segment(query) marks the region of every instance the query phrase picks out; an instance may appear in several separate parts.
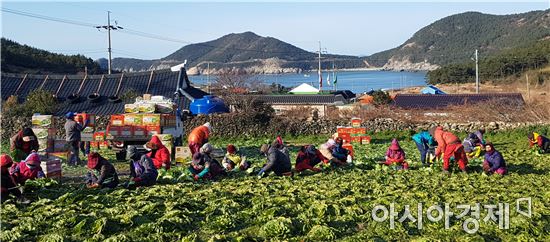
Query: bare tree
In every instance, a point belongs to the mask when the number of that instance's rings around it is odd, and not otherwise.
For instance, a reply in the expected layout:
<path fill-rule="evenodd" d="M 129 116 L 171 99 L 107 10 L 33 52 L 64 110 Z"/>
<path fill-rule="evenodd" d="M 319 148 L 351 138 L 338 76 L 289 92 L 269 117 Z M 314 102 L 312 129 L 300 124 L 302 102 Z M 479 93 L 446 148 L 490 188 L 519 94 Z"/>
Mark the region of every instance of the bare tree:
<path fill-rule="evenodd" d="M 255 98 L 254 94 L 264 93 L 269 92 L 269 86 L 265 85 L 258 77 L 257 75 L 252 74 L 240 69 L 224 69 L 219 72 L 211 88 L 212 92 L 220 97 L 231 107 L 233 111 L 240 112 L 255 110 L 263 105 Z M 262 107 L 259 109 L 263 109 L 266 107 Z"/>

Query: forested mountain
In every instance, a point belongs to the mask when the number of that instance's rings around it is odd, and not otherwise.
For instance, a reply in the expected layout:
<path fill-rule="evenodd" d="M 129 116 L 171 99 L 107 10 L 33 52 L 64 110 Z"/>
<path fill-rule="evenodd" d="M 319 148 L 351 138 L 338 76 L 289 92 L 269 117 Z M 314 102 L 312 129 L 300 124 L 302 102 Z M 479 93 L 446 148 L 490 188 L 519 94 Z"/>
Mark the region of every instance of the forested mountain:
<path fill-rule="evenodd" d="M 382 67 L 389 69 L 434 69 L 438 66 L 454 63 L 459 63 L 470 59 L 473 55 L 475 49 L 479 50 L 480 55 L 488 57 L 501 51 L 519 47 L 524 47 L 546 38 L 550 38 L 550 10 L 544 11 L 534 11 L 520 14 L 506 15 L 493 15 L 474 12 L 467 12 L 446 17 L 427 26 L 418 31 L 408 40 L 398 47 L 372 55 L 366 58 L 370 65 Z"/>
<path fill-rule="evenodd" d="M 492 56 L 485 58 L 481 58 L 479 62 L 479 75 L 481 81 L 488 80 L 499 81 L 507 77 L 517 75 L 529 70 L 538 69 L 550 64 L 550 37 L 525 47 L 520 47 L 510 50 L 506 50 Z M 428 72 L 428 80 L 430 84 L 449 83 L 462 83 L 475 81 L 475 63 L 472 61 L 467 61 L 462 63 L 446 65 L 436 70 Z M 550 77 L 542 75 L 536 77 L 539 82 L 543 82 Z"/>
<path fill-rule="evenodd" d="M 14 41 L 3 38 L 1 40 L 1 64 L 2 72 L 4 72 L 38 74 L 39 73 L 43 74 L 58 73 L 75 74 L 80 72 L 84 72 L 86 67 L 89 74 L 101 73 L 102 71 L 98 63 L 94 62 L 91 58 L 87 58 L 82 55 L 67 55 L 57 54 L 47 51 L 25 45 L 22 45 Z"/>
<path fill-rule="evenodd" d="M 115 58 L 113 61 L 113 68 L 128 71 L 134 71 L 154 69 L 164 69 L 170 66 L 179 64 L 186 60 L 191 68 L 191 72 L 195 71 L 200 72 L 204 71 L 209 63 L 211 70 L 223 68 L 242 68 L 258 73 L 296 72 L 318 68 L 317 54 L 309 52 L 292 45 L 271 37 L 265 37 L 259 36 L 252 32 L 243 32 L 245 33 L 229 34 L 215 40 L 185 46 L 171 54 L 159 60 L 143 60 L 123 58 Z M 367 67 L 362 59 L 356 56 L 324 55 L 323 68 L 331 68 L 333 60 L 337 68 L 354 68 Z"/>

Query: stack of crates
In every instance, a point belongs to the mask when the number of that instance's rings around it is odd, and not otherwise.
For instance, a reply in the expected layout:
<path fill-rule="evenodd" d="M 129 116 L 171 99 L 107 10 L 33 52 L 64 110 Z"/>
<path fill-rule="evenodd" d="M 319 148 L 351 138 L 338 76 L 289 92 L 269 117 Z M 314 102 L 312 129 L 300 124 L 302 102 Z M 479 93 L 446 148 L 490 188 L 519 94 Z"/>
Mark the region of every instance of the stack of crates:
<path fill-rule="evenodd" d="M 48 152 L 53 152 L 54 150 L 55 135 L 57 130 L 54 127 L 54 120 L 52 115 L 46 115 L 34 114 L 31 119 L 32 125 L 32 129 L 34 133 L 38 137 L 39 148 L 38 152 L 44 154 Z"/>
<path fill-rule="evenodd" d="M 345 143 L 369 144 L 371 140 L 371 137 L 366 135 L 366 129 L 365 127 L 361 127 L 361 119 L 357 118 L 353 118 L 351 121 L 352 125 L 351 127 L 347 126 L 341 126 L 337 127 L 337 135 L 344 140 Z"/>

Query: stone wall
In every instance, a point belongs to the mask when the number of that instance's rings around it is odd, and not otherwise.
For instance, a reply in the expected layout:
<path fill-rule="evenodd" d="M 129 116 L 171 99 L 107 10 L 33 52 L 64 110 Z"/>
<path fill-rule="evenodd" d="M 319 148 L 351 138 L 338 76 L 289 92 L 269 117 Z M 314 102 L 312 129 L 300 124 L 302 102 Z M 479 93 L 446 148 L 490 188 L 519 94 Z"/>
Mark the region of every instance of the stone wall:
<path fill-rule="evenodd" d="M 335 133 L 337 126 L 346 126 L 350 125 L 350 121 L 346 119 L 337 121 L 333 120 L 321 119 L 313 121 L 299 120 L 282 117 L 266 117 L 261 115 L 229 113 L 231 114 L 220 114 L 204 116 L 187 117 L 184 123 L 185 131 L 186 135 L 195 127 L 210 121 L 214 128 L 213 135 L 224 137 L 260 137 L 280 135 L 316 135 L 318 134 L 327 135 Z M 380 119 L 366 120 L 363 122 L 362 126 L 373 132 L 417 129 L 418 128 L 428 129 L 433 126 L 440 125 L 447 129 L 460 132 L 468 132 L 476 129 L 483 128 L 490 130 L 506 130 L 533 125 L 548 124 L 543 122 L 537 123 L 511 123 L 497 122 L 483 123 L 479 122 L 455 123 L 438 123 L 434 122 L 420 123 L 408 123 L 398 120 L 379 118 Z M 22 127 L 31 125 L 30 118 L 12 117 L 2 117 L 2 142 L 7 142 L 10 136 L 14 134 Z M 109 116 L 98 116 L 96 120 L 97 130 L 105 130 L 109 122 Z M 58 129 L 57 134 L 60 138 L 65 136 L 63 126 L 65 121 L 64 117 L 56 117 L 55 127 Z"/>

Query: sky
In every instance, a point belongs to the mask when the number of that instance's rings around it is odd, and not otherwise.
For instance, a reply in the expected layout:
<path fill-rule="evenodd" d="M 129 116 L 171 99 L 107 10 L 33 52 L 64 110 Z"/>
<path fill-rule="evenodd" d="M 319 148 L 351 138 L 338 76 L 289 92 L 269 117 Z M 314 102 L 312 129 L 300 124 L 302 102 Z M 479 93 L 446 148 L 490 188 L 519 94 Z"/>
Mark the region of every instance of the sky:
<path fill-rule="evenodd" d="M 550 8 L 550 0 L 539 0 L 515 2 L 507 1 L 503 2 L 491 1 L 480 3 L 473 1 L 454 2 L 446 1 L 429 1 L 417 2 L 402 0 L 398 2 L 366 2 L 362 1 L 340 2 L 283 1 L 279 2 L 253 1 L 235 2 L 231 1 L 205 2 L 174 1 L 162 2 L 130 1 L 109 2 L 105 1 L 54 2 L 2 1 L 1 20 L 2 36 L 20 43 L 58 53 L 69 54 L 82 54 L 93 59 L 107 58 L 108 39 L 106 30 L 99 30 L 94 26 L 107 24 L 107 11 L 111 11 L 111 24 L 120 26 L 125 29 L 111 31 L 113 57 L 122 57 L 144 59 L 158 59 L 166 56 L 188 44 L 209 41 L 230 33 L 238 33 L 252 31 L 259 35 L 273 37 L 309 51 L 317 51 L 320 41 L 323 49 L 332 54 L 361 55 L 368 55 L 398 46 L 411 37 L 416 31 L 446 16 L 471 11 L 493 14 L 513 14 Z"/>

